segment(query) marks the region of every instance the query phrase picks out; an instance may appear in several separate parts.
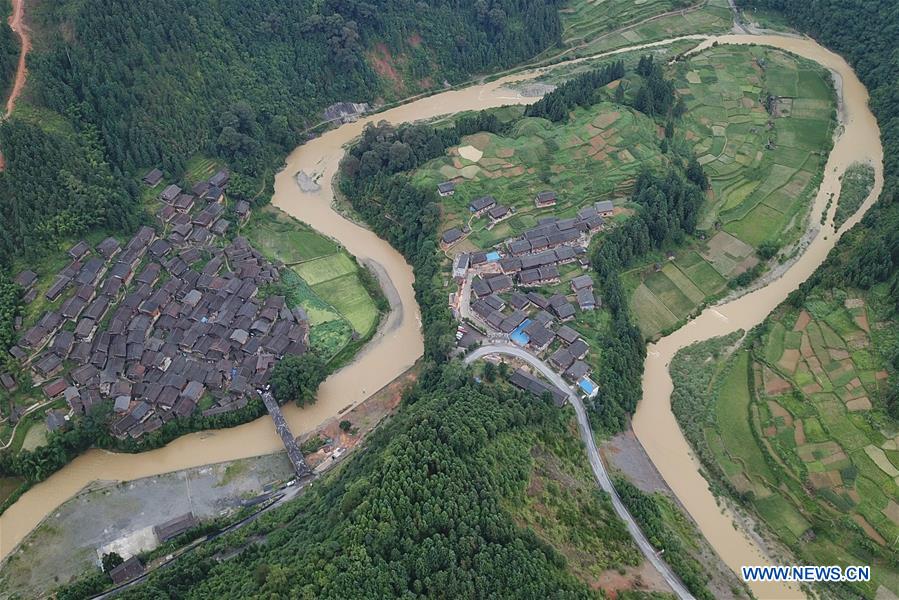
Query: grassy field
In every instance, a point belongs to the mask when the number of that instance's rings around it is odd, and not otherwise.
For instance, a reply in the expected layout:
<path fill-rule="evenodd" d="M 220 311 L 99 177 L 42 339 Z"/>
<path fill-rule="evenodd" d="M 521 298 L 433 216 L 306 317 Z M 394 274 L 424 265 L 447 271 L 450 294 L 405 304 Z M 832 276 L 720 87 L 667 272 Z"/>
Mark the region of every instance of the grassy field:
<path fill-rule="evenodd" d="M 260 251 L 289 265 L 337 253 L 339 248 L 336 242 L 316 232 L 306 225 L 273 208 L 266 208 L 255 212 L 251 221 L 243 230 L 243 234 L 247 236 Z"/>
<path fill-rule="evenodd" d="M 275 208 L 268 207 L 255 211 L 249 224 L 242 231 L 254 245 L 269 257 L 290 266 L 289 270 L 283 271 L 282 282 L 277 291 L 288 296 L 292 303 L 303 307 L 310 319 L 310 344 L 328 358 L 334 356 L 355 337 L 364 337 L 370 334 L 378 323 L 379 313 L 376 303 L 363 284 L 359 266 L 338 244 Z"/>
<path fill-rule="evenodd" d="M 705 388 L 715 390 L 708 419 L 677 414 L 685 431 L 695 431 L 695 422 L 705 422 L 705 442 L 700 441 L 699 454 L 741 499 L 750 505 L 771 532 L 807 562 L 814 564 L 872 564 L 873 582 L 852 588 L 865 597 L 874 598 L 879 585 L 899 593 L 899 576 L 893 543 L 899 536 L 899 424 L 883 412 L 883 398 L 891 375 L 887 356 L 899 341 L 899 327 L 888 319 L 886 290 L 875 289 L 870 295 L 838 290 L 806 300 L 800 309 L 782 307 L 769 320 L 759 340 L 738 352 L 727 370 L 714 376 Z M 678 365 L 674 395 L 687 391 L 684 370 Z"/>

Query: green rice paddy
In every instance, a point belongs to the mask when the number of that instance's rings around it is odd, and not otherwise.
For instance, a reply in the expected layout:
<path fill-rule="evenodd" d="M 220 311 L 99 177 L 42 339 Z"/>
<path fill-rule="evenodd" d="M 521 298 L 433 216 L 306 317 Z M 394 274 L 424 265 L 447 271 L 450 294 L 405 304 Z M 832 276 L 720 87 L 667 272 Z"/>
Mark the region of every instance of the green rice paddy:
<path fill-rule="evenodd" d="M 833 93 L 825 74 L 815 65 L 777 50 L 720 45 L 677 65 L 676 86 L 688 109 L 683 121 L 685 143 L 690 144 L 710 178 L 713 191 L 699 226 L 708 231 L 708 242 L 694 244 L 659 271 L 645 265 L 638 272 L 641 285 L 634 287 L 631 305 L 643 333 L 649 338 L 672 327 L 698 309 L 704 301 L 725 291 L 727 282 L 758 264 L 754 249 L 768 241 L 782 246 L 797 239 L 804 227 L 804 218 L 814 196 L 831 143 L 834 108 Z M 765 107 L 768 94 L 780 96 L 775 113 L 771 115 Z"/>
<path fill-rule="evenodd" d="M 867 296 L 838 290 L 823 297 L 808 299 L 800 309 L 784 307 L 770 317 L 760 340 L 739 351 L 726 371 L 710 384 L 717 392 L 704 438 L 717 471 L 754 511 L 770 532 L 793 549 L 800 560 L 815 564 L 871 564 L 873 581 L 852 588 L 865 597 L 874 598 L 880 585 L 899 593 L 899 577 L 891 545 L 899 536 L 899 426 L 882 411 L 890 366 L 885 354 L 897 341 L 895 322 L 886 321 L 886 290 L 876 289 Z"/>

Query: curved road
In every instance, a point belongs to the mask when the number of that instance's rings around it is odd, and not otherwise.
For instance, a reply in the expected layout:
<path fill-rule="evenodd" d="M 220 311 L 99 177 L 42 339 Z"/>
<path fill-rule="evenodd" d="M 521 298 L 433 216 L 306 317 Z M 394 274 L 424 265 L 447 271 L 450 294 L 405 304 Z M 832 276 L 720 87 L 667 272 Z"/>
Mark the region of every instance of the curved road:
<path fill-rule="evenodd" d="M 567 393 L 569 402 L 575 409 L 581 438 L 585 445 L 594 475 L 601 489 L 609 494 L 616 514 L 623 520 L 630 534 L 643 554 L 662 576 L 680 600 L 693 600 L 694 598 L 667 563 L 661 559 L 619 497 L 605 468 L 595 443 L 583 403 L 580 398 L 562 378 L 543 361 L 529 352 L 517 346 L 502 344 L 492 344 L 478 348 L 465 358 L 466 365 L 490 354 L 505 354 L 523 360 L 539 371 L 543 376 L 560 389 Z"/>

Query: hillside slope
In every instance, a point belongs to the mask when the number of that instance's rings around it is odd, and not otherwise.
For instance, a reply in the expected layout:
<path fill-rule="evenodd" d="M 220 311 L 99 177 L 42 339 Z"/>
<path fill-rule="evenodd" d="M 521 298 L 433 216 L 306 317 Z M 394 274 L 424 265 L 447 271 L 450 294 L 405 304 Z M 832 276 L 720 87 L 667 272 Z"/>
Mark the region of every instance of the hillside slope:
<path fill-rule="evenodd" d="M 376 2 L 301 1 L 167 0 L 160 2 L 116 0 L 105 4 L 102 11 L 75 0 L 29 6 L 28 23 L 34 35 L 27 89 L 11 126 L 0 131 L 0 145 L 10 165 L 0 178 L 0 195 L 12 199 L 0 209 L 0 266 L 24 252 L 32 253 L 91 228 L 132 226 L 137 207 L 125 197 L 137 197 L 133 176 L 156 165 L 175 177 L 181 174 L 188 159 L 201 151 L 227 160 L 238 174 L 231 194 L 252 196 L 270 176 L 282 154 L 303 139 L 303 130 L 322 121 L 321 110 L 337 101 L 369 102 L 388 101 L 522 61 L 559 41 L 561 28 L 555 5 L 534 0 L 497 0 L 475 3 L 433 0 L 412 4 L 391 0 Z M 76 195 L 93 185 L 78 163 L 81 157 L 91 162 L 95 173 L 107 171 L 112 178 L 90 194 L 108 199 L 79 201 Z M 48 149 L 70 146 L 71 163 Z"/>

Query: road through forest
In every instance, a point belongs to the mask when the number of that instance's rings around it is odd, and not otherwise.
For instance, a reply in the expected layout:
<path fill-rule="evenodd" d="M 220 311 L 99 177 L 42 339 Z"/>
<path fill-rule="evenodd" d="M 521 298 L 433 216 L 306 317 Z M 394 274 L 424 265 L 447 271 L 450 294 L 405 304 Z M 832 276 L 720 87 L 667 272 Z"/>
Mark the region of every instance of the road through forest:
<path fill-rule="evenodd" d="M 690 600 L 694 598 L 670 567 L 657 553 L 619 497 L 606 470 L 596 445 L 585 408 L 578 394 L 574 392 L 558 374 L 543 361 L 526 350 L 510 344 L 494 344 L 479 347 L 464 359 L 467 364 L 491 354 L 503 354 L 523 360 L 536 369 L 554 385 L 567 394 L 569 402 L 575 410 L 580 436 L 586 448 L 589 461 L 596 480 L 601 489 L 609 494 L 615 512 L 621 518 L 638 547 L 645 557 L 656 569 L 675 593 L 682 600 Z"/>
<path fill-rule="evenodd" d="M 333 179 L 347 147 L 367 124 L 384 120 L 396 124 L 434 118 L 449 113 L 536 102 L 536 97 L 524 97 L 507 86 L 512 83 L 532 79 L 555 67 L 661 46 L 683 39 L 697 40 L 699 51 L 717 44 L 757 44 L 793 52 L 822 64 L 841 77 L 843 98 L 842 131 L 833 148 L 808 223 L 815 227 L 831 193 L 839 200 L 839 176 L 855 160 L 868 160 L 875 168 L 875 185 L 869 197 L 837 233 L 832 228 L 835 201 L 827 212 L 826 225 L 801 256 L 780 278 L 741 298 L 708 308 L 684 327 L 649 347 L 642 399 L 634 418 L 634 429 L 652 461 L 720 556 L 735 572 L 743 564 L 765 564 L 771 562 L 755 541 L 733 525 L 732 515 L 718 506 L 670 410 L 671 383 L 667 368 L 671 358 L 681 347 L 759 323 L 821 264 L 840 235 L 859 220 L 877 198 L 883 185 L 882 150 L 878 126 L 867 105 L 868 93 L 846 61 L 810 39 L 775 35 L 727 35 L 715 36 L 691 35 L 633 46 L 505 76 L 494 81 L 451 90 L 415 100 L 333 129 L 297 148 L 287 157 L 285 169 L 276 176 L 273 205 L 337 240 L 362 262 L 373 260 L 381 266 L 397 291 L 384 332 L 364 348 L 355 361 L 324 381 L 316 404 L 302 409 L 293 407 L 284 412 L 294 432 L 301 434 L 355 406 L 412 365 L 422 355 L 423 347 L 419 309 L 414 297 L 412 268 L 394 248 L 370 231 L 348 221 L 334 209 Z M 27 492 L 0 517 L 0 559 L 5 558 L 44 517 L 90 482 L 97 480 L 128 480 L 185 468 L 279 451 L 280 443 L 267 417 L 235 428 L 187 435 L 160 449 L 139 454 L 120 454 L 91 450 Z M 767 584 L 751 586 L 758 598 L 800 597 L 797 589 Z M 294 178 L 301 169 L 321 183 L 319 192 L 303 193 Z"/>

